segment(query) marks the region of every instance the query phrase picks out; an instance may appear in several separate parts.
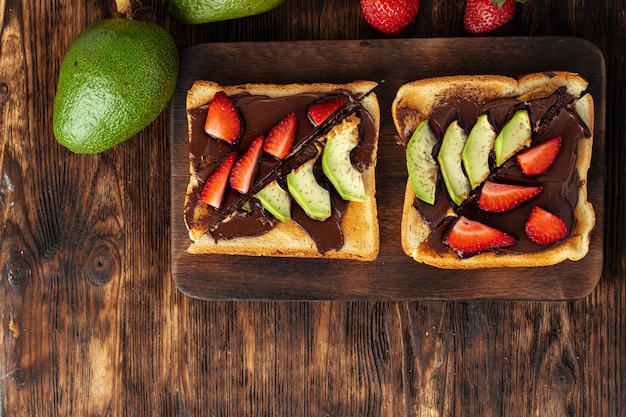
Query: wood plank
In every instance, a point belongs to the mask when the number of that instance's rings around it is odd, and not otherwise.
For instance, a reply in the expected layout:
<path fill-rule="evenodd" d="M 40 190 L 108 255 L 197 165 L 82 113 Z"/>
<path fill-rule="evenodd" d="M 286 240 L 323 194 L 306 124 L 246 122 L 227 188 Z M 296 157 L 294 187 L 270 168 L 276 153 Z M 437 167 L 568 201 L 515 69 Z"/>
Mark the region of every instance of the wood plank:
<path fill-rule="evenodd" d="M 570 299 L 584 297 L 594 288 L 600 277 L 603 261 L 604 209 L 604 181 L 605 81 L 603 56 L 595 46 L 580 38 L 541 38 L 437 39 L 244 43 L 200 44 L 188 48 L 181 53 L 181 70 L 171 112 L 172 277 L 183 292 L 194 297 L 214 299 L 365 300 L 432 299 Z M 400 222 L 406 175 L 402 148 L 396 144 L 395 131 L 390 113 L 391 103 L 399 86 L 414 79 L 443 75 L 497 73 L 511 76 L 554 69 L 580 72 L 590 83 L 589 89 L 596 102 L 596 122 L 593 160 L 589 175 L 589 199 L 593 204 L 598 218 L 589 253 L 583 260 L 542 268 L 474 270 L 469 271 L 443 270 L 415 263 L 404 254 L 400 246 Z M 235 256 L 191 255 L 184 252 L 190 243 L 181 215 L 189 173 L 184 100 L 189 86 L 197 79 L 208 79 L 224 85 L 252 82 L 347 82 L 357 79 L 370 79 L 380 83 L 376 90 L 381 106 L 381 130 L 378 155 L 377 181 L 381 242 L 379 258 L 372 262 L 338 261 L 317 259 L 265 258 L 246 258 Z M 571 60 L 573 53 L 586 55 L 586 60 Z M 510 50 L 523 59 L 510 59 Z"/>

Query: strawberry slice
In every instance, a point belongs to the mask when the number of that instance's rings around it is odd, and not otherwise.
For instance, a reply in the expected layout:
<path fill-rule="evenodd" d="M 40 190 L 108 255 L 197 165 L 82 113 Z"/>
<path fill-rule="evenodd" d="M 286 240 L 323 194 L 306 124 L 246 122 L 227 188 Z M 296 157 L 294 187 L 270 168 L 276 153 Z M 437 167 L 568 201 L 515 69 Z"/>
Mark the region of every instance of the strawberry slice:
<path fill-rule="evenodd" d="M 488 181 L 483 185 L 478 202 L 478 206 L 483 210 L 490 212 L 502 212 L 510 210 L 518 206 L 522 203 L 538 195 L 543 190 L 543 186 L 527 186 L 499 183 Z"/>
<path fill-rule="evenodd" d="M 230 184 L 232 188 L 244 194 L 247 193 L 250 188 L 256 169 L 258 160 L 260 156 L 264 140 L 265 140 L 263 136 L 258 136 L 251 144 L 246 152 L 234 165 L 230 174 Z"/>
<path fill-rule="evenodd" d="M 562 140 L 560 136 L 557 136 L 534 146 L 523 152 L 517 155 L 517 161 L 525 175 L 530 176 L 540 175 L 546 172 L 554 162 L 559 152 L 561 146 Z"/>
<path fill-rule="evenodd" d="M 550 244 L 562 239 L 567 235 L 567 226 L 564 220 L 557 216 L 539 207 L 534 207 L 525 225 L 525 232 L 528 237 L 537 244 L 544 245 Z"/>
<path fill-rule="evenodd" d="M 317 126 L 321 124 L 347 101 L 347 97 L 344 95 L 340 95 L 335 97 L 319 101 L 310 106 L 308 110 L 308 115 L 313 124 Z"/>
<path fill-rule="evenodd" d="M 516 243 L 516 239 L 506 233 L 488 226 L 479 222 L 470 220 L 462 215 L 456 222 L 446 237 L 445 242 L 461 256 L 465 254 L 473 254 L 492 249 L 510 246 Z"/>
<path fill-rule="evenodd" d="M 207 180 L 199 197 L 201 201 L 218 209 L 220 208 L 230 173 L 235 161 L 237 154 L 236 152 L 230 152 L 222 161 L 218 167 Z"/>
<path fill-rule="evenodd" d="M 242 131 L 242 122 L 234 102 L 228 97 L 224 91 L 218 91 L 210 102 L 204 128 L 206 133 L 215 138 L 234 144 L 238 141 Z"/>
<path fill-rule="evenodd" d="M 295 138 L 295 134 L 297 125 L 297 118 L 295 113 L 290 113 L 277 125 L 271 129 L 263 145 L 263 150 L 281 160 L 290 154 Z"/>

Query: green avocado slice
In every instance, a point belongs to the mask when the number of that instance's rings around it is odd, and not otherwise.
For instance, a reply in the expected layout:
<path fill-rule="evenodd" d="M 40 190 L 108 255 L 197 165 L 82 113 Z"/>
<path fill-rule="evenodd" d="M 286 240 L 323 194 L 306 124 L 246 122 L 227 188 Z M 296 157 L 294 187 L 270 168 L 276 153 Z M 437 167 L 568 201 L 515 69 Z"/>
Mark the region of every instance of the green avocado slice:
<path fill-rule="evenodd" d="M 496 138 L 494 144 L 494 149 L 496 157 L 496 166 L 500 166 L 522 149 L 530 145 L 531 141 L 532 130 L 529 115 L 527 110 L 517 110 L 510 120 L 506 123 Z"/>
<path fill-rule="evenodd" d="M 469 134 L 462 153 L 463 166 L 470 182 L 471 188 L 474 189 L 480 185 L 487 178 L 490 173 L 489 164 L 489 157 L 494 145 L 496 134 L 495 129 L 488 120 L 487 114 L 483 114 L 478 117 L 476 124 L 472 128 Z"/>
<path fill-rule="evenodd" d="M 417 127 L 411 137 L 407 145 L 406 152 L 406 162 L 409 180 L 413 190 L 418 198 L 427 203 L 433 205 L 435 201 L 436 189 L 436 184 L 439 171 L 439 167 L 435 159 L 432 154 L 438 139 L 435 134 L 429 126 L 428 120 L 423 120 Z"/>
<path fill-rule="evenodd" d="M 442 174 L 449 196 L 456 205 L 460 205 L 467 197 L 471 190 L 470 182 L 463 171 L 462 164 L 462 153 L 468 136 L 456 120 L 450 124 L 445 133 L 438 156 L 438 160 Z"/>
<path fill-rule="evenodd" d="M 316 179 L 314 173 L 313 168 L 319 154 L 319 146 L 318 148 L 318 155 L 303 164 L 288 174 L 287 179 L 288 190 L 298 204 L 306 213 L 310 217 L 317 220 L 324 220 L 331 216 L 331 201 L 330 192 L 319 184 Z"/>

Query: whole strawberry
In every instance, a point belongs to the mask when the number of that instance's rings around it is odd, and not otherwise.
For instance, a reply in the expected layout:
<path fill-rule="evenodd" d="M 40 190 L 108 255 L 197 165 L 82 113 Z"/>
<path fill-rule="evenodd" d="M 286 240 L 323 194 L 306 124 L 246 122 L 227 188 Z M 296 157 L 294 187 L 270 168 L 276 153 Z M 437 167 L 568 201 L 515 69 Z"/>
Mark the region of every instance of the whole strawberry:
<path fill-rule="evenodd" d="M 516 9 L 516 2 L 522 3 L 526 0 L 467 0 L 464 15 L 464 27 L 467 32 L 474 34 L 481 34 L 489 32 L 501 27 L 510 21 L 514 16 Z"/>
<path fill-rule="evenodd" d="M 361 0 L 361 5 L 364 16 L 369 25 L 378 31 L 388 35 L 399 35 L 415 18 L 419 9 L 419 0 Z"/>

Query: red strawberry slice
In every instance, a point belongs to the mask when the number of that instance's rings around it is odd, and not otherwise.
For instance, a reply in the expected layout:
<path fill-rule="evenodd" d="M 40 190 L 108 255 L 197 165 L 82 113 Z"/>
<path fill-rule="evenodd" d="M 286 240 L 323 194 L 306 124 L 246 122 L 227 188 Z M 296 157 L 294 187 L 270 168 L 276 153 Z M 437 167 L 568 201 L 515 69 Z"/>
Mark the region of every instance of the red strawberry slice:
<path fill-rule="evenodd" d="M 297 126 L 297 118 L 294 112 L 285 117 L 279 124 L 272 128 L 267 137 L 263 146 L 263 150 L 281 160 L 290 154 L 295 138 L 295 134 Z"/>
<path fill-rule="evenodd" d="M 446 237 L 445 242 L 461 256 L 464 254 L 472 254 L 482 252 L 487 250 L 510 246 L 516 243 L 516 239 L 508 234 L 476 221 L 470 220 L 462 215 L 456 222 Z"/>
<path fill-rule="evenodd" d="M 534 146 L 523 152 L 517 155 L 517 161 L 525 175 L 532 176 L 543 174 L 552 166 L 559 152 L 561 146 L 562 140 L 560 136 L 557 136 Z"/>
<path fill-rule="evenodd" d="M 244 194 L 249 191 L 256 169 L 258 160 L 261 153 L 264 140 L 265 140 L 263 136 L 258 136 L 251 144 L 246 152 L 234 165 L 230 174 L 230 184 L 232 188 Z"/>
<path fill-rule="evenodd" d="M 236 152 L 232 152 L 224 158 L 217 169 L 215 170 L 207 180 L 199 197 L 200 200 L 218 209 L 220 208 L 230 173 L 235 161 L 237 154 Z"/>
<path fill-rule="evenodd" d="M 242 122 L 234 102 L 228 97 L 224 91 L 218 91 L 210 102 L 204 128 L 206 133 L 213 137 L 230 143 L 235 144 L 238 140 L 242 131 Z"/>
<path fill-rule="evenodd" d="M 528 237 L 537 244 L 544 245 L 551 244 L 564 238 L 567 233 L 567 226 L 564 220 L 557 216 L 539 207 L 534 207 L 525 225 L 525 232 Z"/>
<path fill-rule="evenodd" d="M 516 0 L 467 0 L 465 8 L 463 21 L 465 30 L 473 34 L 483 34 L 499 28 L 509 22 L 515 14 L 516 8 Z M 525 3 L 525 0 L 517 0 L 517 2 Z"/>
<path fill-rule="evenodd" d="M 527 186 L 498 183 L 487 181 L 483 186 L 478 201 L 478 206 L 483 210 L 490 212 L 502 212 L 510 210 L 518 206 L 524 202 L 540 194 L 543 189 L 543 186 Z"/>
<path fill-rule="evenodd" d="M 310 106 L 308 110 L 308 115 L 313 124 L 317 126 L 321 124 L 347 101 L 347 97 L 345 95 L 341 95 L 328 99 L 324 99 Z"/>

